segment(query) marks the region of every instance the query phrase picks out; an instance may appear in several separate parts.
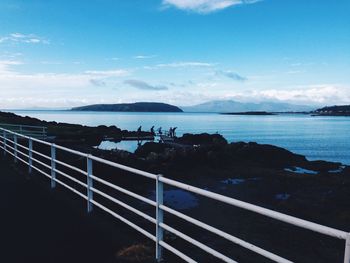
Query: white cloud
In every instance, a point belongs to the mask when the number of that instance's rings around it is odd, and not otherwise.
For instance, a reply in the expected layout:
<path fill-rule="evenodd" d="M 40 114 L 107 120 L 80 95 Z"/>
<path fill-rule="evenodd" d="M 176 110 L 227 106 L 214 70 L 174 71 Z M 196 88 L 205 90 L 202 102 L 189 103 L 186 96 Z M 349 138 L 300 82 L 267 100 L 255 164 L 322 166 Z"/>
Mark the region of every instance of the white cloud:
<path fill-rule="evenodd" d="M 39 37 L 33 34 L 32 34 L 13 33 L 10 34 L 6 36 L 0 37 L 0 44 L 9 42 L 10 43 L 19 43 L 38 44 L 47 44 L 51 43 L 46 39 L 41 37 Z"/>
<path fill-rule="evenodd" d="M 16 53 L 4 51 L 0 56 L 0 58 L 13 59 L 17 58 L 23 55 L 23 54 L 19 52 L 14 52 Z"/>
<path fill-rule="evenodd" d="M 259 0 L 163 0 L 163 6 L 166 7 L 173 6 L 182 10 L 186 10 L 204 14 L 224 9 L 232 6 L 244 4 L 251 4 L 261 1 Z"/>
<path fill-rule="evenodd" d="M 19 65 L 24 64 L 20 61 L 10 60 L 0 60 L 0 75 L 3 74 L 8 74 L 12 72 L 12 71 L 11 67 L 17 65 Z"/>
<path fill-rule="evenodd" d="M 261 89 L 253 88 L 248 90 L 244 89 L 233 88 L 232 85 L 218 82 L 200 82 L 198 83 L 188 84 L 186 90 L 190 91 L 193 95 L 197 94 L 198 98 L 192 102 L 192 104 L 199 103 L 212 100 L 227 100 L 231 99 L 244 102 L 257 102 L 266 101 L 285 102 L 302 105 L 315 105 L 320 106 L 329 105 L 350 104 L 350 86 L 335 84 L 327 84 L 311 85 L 287 87 L 282 87 L 278 89 Z M 175 104 L 182 105 L 191 105 L 191 100 L 188 99 L 190 98 L 175 96 L 180 99 Z M 206 99 L 203 102 L 202 97 Z"/>
<path fill-rule="evenodd" d="M 121 59 L 118 57 L 110 57 L 112 58 L 107 58 L 104 60 L 111 61 L 117 61 Z"/>
<path fill-rule="evenodd" d="M 156 55 L 138 55 L 133 57 L 135 59 L 149 59 L 157 57 Z"/>
<path fill-rule="evenodd" d="M 21 39 L 28 37 L 26 35 L 19 33 L 13 33 L 9 35 L 14 38 L 23 38 Z"/>
<path fill-rule="evenodd" d="M 43 107 L 68 107 L 94 103 L 103 103 L 142 101 L 162 101 L 172 103 L 176 105 L 189 105 L 211 100 L 224 99 L 234 99 L 247 102 L 267 101 L 283 101 L 298 104 L 319 105 L 350 104 L 350 86 L 338 84 L 328 84 L 297 86 L 282 86 L 278 83 L 271 86 L 260 79 L 255 83 L 248 85 L 254 77 L 250 76 L 247 83 L 233 82 L 225 78 L 210 79 L 206 78 L 197 78 L 177 86 L 176 83 L 159 82 L 158 73 L 156 83 L 137 80 L 137 76 L 133 76 L 131 79 L 125 80 L 125 76 L 129 76 L 133 73 L 126 69 L 90 70 L 79 73 L 46 73 L 26 74 L 17 72 L 16 67 L 22 65 L 21 61 L 13 59 L 2 59 L 0 63 L 0 108 L 18 108 L 38 106 Z M 163 67 L 176 67 L 202 66 L 212 71 L 211 63 L 199 62 L 178 62 L 180 63 L 163 64 Z M 175 81 L 170 78 L 165 81 Z M 181 80 L 183 76 L 181 71 Z"/>
<path fill-rule="evenodd" d="M 346 104 L 350 104 L 350 87 L 348 86 L 332 84 L 322 84 L 318 85 L 311 85 L 290 87 L 286 87 L 278 89 L 264 89 L 260 90 L 256 89 L 244 90 L 220 91 L 216 90 L 212 92 L 210 90 L 206 93 L 215 96 L 219 99 L 234 99 L 239 101 L 248 102 L 273 101 L 285 102 L 303 105 L 327 105 Z"/>
<path fill-rule="evenodd" d="M 194 67 L 211 67 L 215 65 L 216 64 L 204 62 L 198 62 L 192 61 L 194 62 L 189 61 L 191 62 L 176 62 L 172 63 L 160 64 L 156 65 L 156 67 L 161 68 L 165 67 L 176 68 Z"/>
<path fill-rule="evenodd" d="M 64 64 L 62 62 L 58 61 L 41 61 L 38 63 L 45 65 L 59 65 Z"/>
<path fill-rule="evenodd" d="M 291 75 L 295 74 L 298 74 L 305 73 L 305 71 L 301 70 L 292 70 L 285 72 L 288 74 L 293 74 Z"/>
<path fill-rule="evenodd" d="M 102 71 L 98 70 L 93 70 L 85 71 L 86 74 L 91 75 L 103 77 L 118 77 L 125 76 L 129 74 L 129 72 L 128 70 L 120 69 L 116 69 L 114 70 L 106 70 Z"/>
<path fill-rule="evenodd" d="M 115 84 L 118 79 L 129 74 L 129 71 L 123 69 L 107 70 L 103 71 L 93 70 L 75 74 L 71 73 L 46 73 L 26 74 L 15 71 L 15 66 L 22 64 L 20 61 L 0 60 L 0 108 L 14 108 L 33 107 L 37 106 L 44 107 L 56 107 L 77 106 L 83 104 L 83 99 L 87 102 L 96 102 L 104 98 L 111 99 L 111 95 L 100 90 L 103 89 L 108 89 Z"/>
<path fill-rule="evenodd" d="M 274 99 L 283 101 L 287 101 L 295 103 L 304 103 L 327 104 L 343 104 L 341 103 L 350 104 L 350 87 L 346 87 L 338 85 L 331 85 L 323 84 L 321 85 L 316 85 L 300 87 L 297 87 L 293 89 L 283 90 L 277 90 L 275 89 L 259 91 L 256 95 L 260 96 L 266 99 Z"/>

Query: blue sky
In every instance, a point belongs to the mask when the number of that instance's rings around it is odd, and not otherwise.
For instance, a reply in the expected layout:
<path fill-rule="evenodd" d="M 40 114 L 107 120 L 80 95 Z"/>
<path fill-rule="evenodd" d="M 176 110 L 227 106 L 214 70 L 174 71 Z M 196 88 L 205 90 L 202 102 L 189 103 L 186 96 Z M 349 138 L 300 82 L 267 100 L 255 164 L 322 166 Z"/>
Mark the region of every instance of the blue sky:
<path fill-rule="evenodd" d="M 327 1 L 321 0 L 154 0 L 91 0 L 87 1 L 43 0 L 0 0 L 0 108 L 51 107 L 67 107 L 95 103 L 111 103 L 145 101 L 160 101 L 186 106 L 211 100 L 232 99 L 242 101 L 284 101 L 299 104 L 325 105 L 350 103 L 350 0 Z"/>

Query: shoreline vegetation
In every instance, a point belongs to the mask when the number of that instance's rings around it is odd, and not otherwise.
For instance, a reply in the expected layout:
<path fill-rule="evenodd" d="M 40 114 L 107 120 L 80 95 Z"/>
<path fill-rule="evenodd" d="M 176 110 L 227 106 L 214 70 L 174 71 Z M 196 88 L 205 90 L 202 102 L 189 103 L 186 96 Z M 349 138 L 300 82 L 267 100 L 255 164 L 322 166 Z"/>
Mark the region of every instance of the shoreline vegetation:
<path fill-rule="evenodd" d="M 123 137 L 152 136 L 149 132 L 142 132 L 122 130 L 115 126 L 100 126 L 96 127 L 44 121 L 29 117 L 23 117 L 10 113 L 0 112 L 0 123 L 47 126 L 50 141 L 73 149 L 92 154 L 105 159 L 168 177 L 248 202 L 349 232 L 350 208 L 350 167 L 339 163 L 323 161 L 309 161 L 303 156 L 273 145 L 265 145 L 252 142 L 238 142 L 228 143 L 224 137 L 219 134 L 185 134 L 170 143 L 146 142 L 133 153 L 121 150 L 101 150 L 94 147 L 104 140 L 121 141 Z M 255 239 L 255 244 L 267 249 L 279 251 L 285 256 L 297 262 L 305 262 L 305 258 L 312 261 L 325 262 L 334 262 L 334 256 L 341 261 L 343 244 L 339 247 L 327 239 L 287 226 L 282 231 L 279 224 L 258 216 L 249 214 L 236 208 L 215 205 L 207 199 L 181 193 L 168 191 L 169 195 L 183 195 L 186 203 L 186 198 L 191 198 L 192 208 L 183 206 L 179 208 L 199 218 L 206 212 L 206 220 L 216 222 L 218 213 L 225 213 L 225 217 L 220 217 L 222 228 L 247 240 Z M 104 166 L 95 165 L 96 172 L 108 178 L 112 183 L 119 184 L 143 194 L 152 196 L 152 186 L 142 183 L 134 184 L 136 178 Z M 250 262 L 266 262 L 242 249 L 229 252 L 239 254 L 239 258 L 246 259 Z M 61 154 L 60 158 L 84 169 L 86 164 L 79 159 Z M 312 248 L 316 246 L 322 248 L 316 258 Z M 301 252 L 296 254 L 290 248 L 291 243 Z M 219 241 L 214 241 L 213 246 L 226 247 Z M 288 236 L 288 242 L 281 242 L 281 235 Z"/>
<path fill-rule="evenodd" d="M 317 111 L 312 112 L 312 116 L 350 116 L 350 105 L 343 105 L 341 106 L 335 106 L 325 107 L 315 110 Z"/>

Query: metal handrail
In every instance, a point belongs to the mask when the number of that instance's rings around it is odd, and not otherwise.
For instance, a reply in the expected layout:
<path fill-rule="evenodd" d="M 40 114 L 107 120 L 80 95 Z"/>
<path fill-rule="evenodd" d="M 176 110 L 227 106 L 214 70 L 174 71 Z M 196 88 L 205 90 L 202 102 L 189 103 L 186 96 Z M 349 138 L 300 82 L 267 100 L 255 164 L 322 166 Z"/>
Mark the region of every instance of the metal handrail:
<path fill-rule="evenodd" d="M 47 127 L 43 126 L 24 125 L 20 124 L 16 124 L 0 123 L 0 128 L 3 128 L 9 130 L 13 132 L 17 132 L 21 134 L 33 137 L 40 138 L 46 138 L 47 136 Z"/>
<path fill-rule="evenodd" d="M 8 153 L 14 157 L 15 161 L 19 160 L 29 166 L 29 172 L 33 169 L 51 179 L 51 187 L 55 187 L 56 182 L 64 187 L 77 194 L 87 201 L 88 208 L 88 212 L 92 211 L 93 206 L 100 208 L 114 217 L 123 222 L 152 240 L 156 243 L 156 258 L 159 262 L 163 255 L 163 249 L 168 250 L 187 262 L 197 262 L 190 257 L 186 255 L 178 249 L 168 244 L 164 240 L 164 230 L 173 234 L 187 241 L 213 256 L 218 258 L 226 262 L 237 262 L 230 258 L 172 227 L 168 225 L 164 222 L 163 212 L 168 213 L 187 222 L 197 226 L 218 236 L 232 242 L 260 255 L 276 262 L 290 263 L 291 261 L 254 245 L 236 237 L 224 231 L 207 224 L 164 205 L 163 202 L 163 188 L 164 184 L 194 193 L 208 198 L 262 215 L 302 228 L 328 236 L 340 239 L 345 241 L 344 263 L 350 263 L 350 233 L 318 224 L 245 202 L 180 182 L 163 176 L 157 175 L 110 161 L 85 153 L 84 153 L 51 143 L 6 129 L 0 127 L 0 149 L 2 149 L 5 155 Z M 93 161 L 100 163 L 147 178 L 154 180 L 156 183 L 156 201 L 147 198 L 100 178 L 93 174 Z M 145 230 L 94 199 L 93 195 L 94 193 L 130 211 L 156 226 L 156 231 L 155 235 Z M 102 191 L 94 186 L 94 182 L 96 182 L 150 205 L 156 209 L 156 218 L 150 216 L 126 203 L 121 201 Z M 86 158 L 87 163 L 87 167 L 86 171 L 57 159 L 56 154 L 57 149 L 82 157 Z M 56 169 L 56 163 L 71 170 L 78 172 L 86 177 L 86 184 L 63 171 Z M 56 178 L 56 174 L 60 175 L 81 186 L 86 190 L 86 195 L 64 182 Z M 51 155 L 47 155 L 38 151 L 33 149 L 33 141 L 51 148 Z M 51 161 L 50 165 L 33 158 L 33 153 L 41 157 Z M 29 140 L 28 147 L 17 142 L 18 137 Z M 51 174 L 47 173 L 37 166 L 33 165 L 33 161 L 43 167 L 50 170 Z M 18 153 L 27 158 L 28 161 L 18 157 Z M 28 152 L 28 154 L 18 150 L 18 146 Z"/>

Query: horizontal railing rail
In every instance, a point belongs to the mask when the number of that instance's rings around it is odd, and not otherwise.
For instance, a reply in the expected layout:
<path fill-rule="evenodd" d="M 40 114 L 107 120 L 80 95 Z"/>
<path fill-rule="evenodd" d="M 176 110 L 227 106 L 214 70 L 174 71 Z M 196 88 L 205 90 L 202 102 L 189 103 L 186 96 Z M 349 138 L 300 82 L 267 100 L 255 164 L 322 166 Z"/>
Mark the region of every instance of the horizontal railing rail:
<path fill-rule="evenodd" d="M 0 147 L 3 151 L 4 155 L 9 154 L 13 156 L 15 161 L 20 161 L 29 166 L 29 173 L 34 170 L 47 177 L 51 180 L 51 187 L 55 188 L 57 183 L 81 197 L 87 201 L 87 211 L 91 212 L 95 206 L 128 225 L 148 238 L 155 242 L 157 262 L 163 258 L 163 248 L 187 262 L 197 262 L 164 240 L 164 230 L 186 241 L 213 256 L 225 262 L 235 263 L 235 260 L 169 225 L 164 219 L 164 212 L 181 219 L 204 230 L 262 256 L 276 262 L 290 263 L 292 261 L 232 235 L 222 230 L 180 212 L 165 205 L 163 201 L 164 195 L 162 188 L 166 185 L 180 189 L 226 204 L 236 207 L 295 226 L 345 241 L 344 263 L 350 263 L 350 233 L 318 224 L 235 199 L 171 179 L 113 162 L 108 160 L 51 143 L 7 129 L 0 127 Z M 98 163 L 122 170 L 126 172 L 152 180 L 155 184 L 156 200 L 152 200 L 99 177 L 94 174 L 93 163 Z M 107 200 L 123 208 L 154 225 L 156 231 L 152 233 L 119 214 L 100 201 L 100 197 L 95 199 L 94 194 Z M 155 218 L 111 195 L 108 191 L 95 186 L 100 185 L 146 204 L 155 209 Z M 86 170 L 57 159 L 56 152 L 58 150 L 71 154 L 85 159 Z M 33 148 L 33 142 L 46 146 L 50 148 L 50 155 Z M 63 181 L 69 180 L 85 190 L 85 194 Z M 71 175 L 68 171 L 73 171 L 84 177 L 84 182 Z M 18 142 L 18 137 L 28 141 L 28 146 Z M 58 169 L 56 165 L 63 166 L 67 170 Z M 57 178 L 57 175 L 62 176 L 63 180 Z M 50 164 L 44 163 L 49 160 Z"/>
<path fill-rule="evenodd" d="M 0 123 L 0 128 L 6 129 L 11 131 L 14 132 L 24 135 L 41 139 L 45 139 L 47 136 L 47 127 L 41 126 L 24 125 L 18 124 L 14 124 Z"/>

